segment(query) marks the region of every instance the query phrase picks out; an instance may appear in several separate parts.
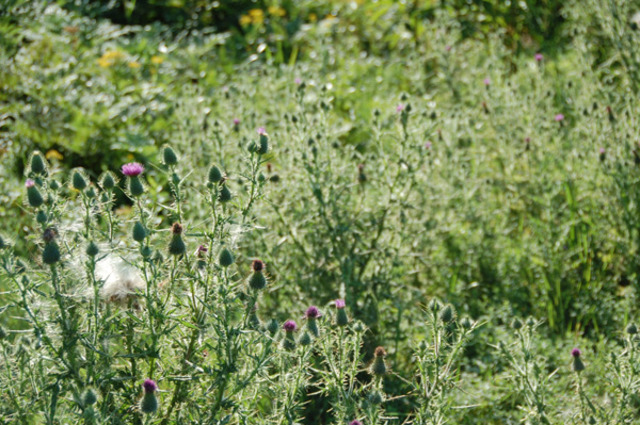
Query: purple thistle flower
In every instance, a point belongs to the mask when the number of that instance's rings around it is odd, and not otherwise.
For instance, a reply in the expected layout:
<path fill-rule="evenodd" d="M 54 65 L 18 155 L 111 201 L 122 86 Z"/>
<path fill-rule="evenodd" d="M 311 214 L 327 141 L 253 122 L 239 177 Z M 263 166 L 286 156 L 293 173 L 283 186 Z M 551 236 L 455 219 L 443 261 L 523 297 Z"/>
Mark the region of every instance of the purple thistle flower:
<path fill-rule="evenodd" d="M 356 419 L 352 421 L 348 424 L 351 425 L 362 425 L 362 423 L 358 420 Z"/>
<path fill-rule="evenodd" d="M 575 358 L 579 358 L 581 355 L 581 350 L 578 348 L 573 348 L 571 351 L 571 355 Z"/>
<path fill-rule="evenodd" d="M 405 105 L 403 104 L 398 104 L 396 108 L 396 112 L 401 112 L 405 109 Z"/>
<path fill-rule="evenodd" d="M 149 394 L 150 393 L 154 393 L 158 388 L 156 384 L 153 380 L 149 379 L 146 379 L 142 385 L 145 392 L 145 393 Z"/>
<path fill-rule="evenodd" d="M 453 46 L 448 45 L 446 47 L 445 45 L 445 49 L 447 52 L 451 51 L 452 47 Z"/>
<path fill-rule="evenodd" d="M 266 135 L 266 131 L 265 127 L 260 127 L 257 129 L 257 133 L 260 135 Z"/>
<path fill-rule="evenodd" d="M 526 144 L 530 143 L 531 139 L 530 137 L 526 137 L 524 140 Z"/>
<path fill-rule="evenodd" d="M 556 115 L 555 115 L 554 119 L 556 122 L 560 122 L 564 120 L 564 118 L 565 118 L 563 114 L 558 114 Z"/>
<path fill-rule="evenodd" d="M 142 164 L 135 162 L 132 163 L 124 164 L 121 170 L 124 175 L 128 177 L 134 177 L 138 176 L 143 173 L 144 169 L 144 167 Z"/>
<path fill-rule="evenodd" d="M 316 319 L 322 316 L 319 310 L 316 306 L 311 306 L 306 310 L 305 317 L 308 319 Z"/>
<path fill-rule="evenodd" d="M 432 146 L 432 142 L 431 141 L 427 141 L 425 144 L 425 149 L 429 150 L 429 148 L 430 150 Z"/>
<path fill-rule="evenodd" d="M 287 332 L 293 332 L 297 330 L 297 325 L 295 321 L 291 320 L 287 320 L 283 325 L 283 329 Z"/>
<path fill-rule="evenodd" d="M 35 185 L 35 181 L 31 179 L 27 179 L 25 183 L 25 187 L 28 188 L 30 188 L 34 186 Z"/>
<path fill-rule="evenodd" d="M 338 309 L 342 309 L 346 307 L 346 304 L 344 300 L 342 299 L 336 299 L 334 302 L 336 308 Z"/>
<path fill-rule="evenodd" d="M 537 62 L 541 62 L 544 58 L 542 54 L 540 53 L 536 53 L 534 57 Z"/>
<path fill-rule="evenodd" d="M 483 82 L 485 86 L 489 86 L 491 83 L 491 81 L 488 77 L 484 79 Z"/>
<path fill-rule="evenodd" d="M 604 155 L 606 151 L 605 152 L 605 148 L 601 147 L 599 150 L 600 155 Z"/>
<path fill-rule="evenodd" d="M 240 123 L 240 119 L 238 118 L 234 118 L 233 121 L 234 126 L 238 126 Z"/>
<path fill-rule="evenodd" d="M 303 81 L 299 78 L 295 78 L 294 82 L 295 82 L 296 85 L 300 85 L 302 82 Z"/>

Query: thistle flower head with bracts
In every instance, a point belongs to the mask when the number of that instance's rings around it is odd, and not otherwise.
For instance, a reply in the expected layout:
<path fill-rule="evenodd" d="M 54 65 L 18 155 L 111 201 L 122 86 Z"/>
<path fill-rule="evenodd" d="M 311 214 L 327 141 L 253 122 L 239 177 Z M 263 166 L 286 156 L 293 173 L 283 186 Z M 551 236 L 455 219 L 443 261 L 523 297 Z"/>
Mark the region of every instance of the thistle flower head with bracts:
<path fill-rule="evenodd" d="M 156 382 L 150 379 L 146 379 L 143 383 L 142 386 L 146 394 L 147 393 L 152 393 L 156 392 L 158 388 Z"/>
<path fill-rule="evenodd" d="M 346 307 L 346 303 L 345 303 L 344 299 L 336 299 L 334 302 L 336 308 L 338 309 L 342 309 Z"/>
<path fill-rule="evenodd" d="M 321 317 L 321 314 L 319 310 L 316 306 L 311 306 L 306 310 L 305 314 L 305 318 L 310 319 L 316 319 Z"/>
<path fill-rule="evenodd" d="M 124 164 L 121 169 L 122 172 L 125 176 L 130 177 L 136 177 L 143 173 L 144 171 L 144 167 L 142 164 L 135 162 L 132 163 Z"/>
<path fill-rule="evenodd" d="M 291 320 L 287 320 L 283 325 L 283 330 L 285 330 L 287 332 L 293 332 L 297 330 L 297 325 L 295 321 Z"/>
<path fill-rule="evenodd" d="M 572 357 L 577 358 L 579 358 L 581 355 L 582 354 L 580 349 L 578 348 L 573 348 L 571 351 L 571 353 Z"/>

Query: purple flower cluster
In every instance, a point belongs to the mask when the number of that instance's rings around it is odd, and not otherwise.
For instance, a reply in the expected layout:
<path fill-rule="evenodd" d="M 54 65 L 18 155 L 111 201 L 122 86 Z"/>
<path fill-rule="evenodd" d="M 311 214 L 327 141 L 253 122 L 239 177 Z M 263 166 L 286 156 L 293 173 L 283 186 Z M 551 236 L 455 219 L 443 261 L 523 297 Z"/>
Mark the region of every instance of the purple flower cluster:
<path fill-rule="evenodd" d="M 130 163 L 123 165 L 121 170 L 124 175 L 128 177 L 134 177 L 138 176 L 143 173 L 144 169 L 144 167 L 142 164 L 135 162 L 131 163 Z"/>

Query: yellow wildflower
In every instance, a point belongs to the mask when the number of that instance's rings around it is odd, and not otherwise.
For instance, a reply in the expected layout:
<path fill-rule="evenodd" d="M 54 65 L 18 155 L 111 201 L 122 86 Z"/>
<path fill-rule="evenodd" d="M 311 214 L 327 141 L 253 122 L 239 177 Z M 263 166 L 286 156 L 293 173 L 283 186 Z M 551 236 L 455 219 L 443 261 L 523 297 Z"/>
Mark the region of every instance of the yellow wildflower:
<path fill-rule="evenodd" d="M 308 17 L 309 21 L 312 22 L 316 22 L 317 20 L 317 15 L 314 13 L 310 13 Z"/>
<path fill-rule="evenodd" d="M 53 159 L 61 160 L 64 158 L 62 154 L 58 151 L 54 149 L 50 149 L 45 155 L 46 159 L 50 160 Z"/>
<path fill-rule="evenodd" d="M 100 67 L 106 68 L 111 66 L 124 57 L 123 53 L 117 50 L 112 50 L 110 51 L 106 51 L 97 61 Z"/>
<path fill-rule="evenodd" d="M 136 61 L 133 61 L 128 63 L 129 68 L 136 69 L 141 67 L 141 65 L 140 63 Z"/>
<path fill-rule="evenodd" d="M 264 13 L 262 9 L 259 9 L 255 8 L 257 9 L 252 9 L 248 11 L 249 17 L 250 17 L 253 24 L 262 24 L 264 21 Z"/>
<path fill-rule="evenodd" d="M 151 62 L 156 65 L 162 64 L 164 62 L 164 58 L 160 56 L 154 56 L 151 58 Z"/>
<path fill-rule="evenodd" d="M 283 17 L 286 15 L 286 11 L 282 7 L 276 6 L 270 6 L 268 9 L 269 14 L 274 16 Z"/>
<path fill-rule="evenodd" d="M 252 21 L 250 17 L 246 15 L 241 15 L 241 18 L 240 16 L 239 21 L 240 25 L 245 26 L 246 26 L 250 25 Z"/>

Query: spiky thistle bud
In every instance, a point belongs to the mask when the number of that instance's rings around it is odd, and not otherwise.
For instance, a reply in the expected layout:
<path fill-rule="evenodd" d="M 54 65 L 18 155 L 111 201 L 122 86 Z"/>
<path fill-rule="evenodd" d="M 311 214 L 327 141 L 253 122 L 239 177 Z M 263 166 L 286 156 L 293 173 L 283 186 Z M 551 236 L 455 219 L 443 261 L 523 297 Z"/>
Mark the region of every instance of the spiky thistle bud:
<path fill-rule="evenodd" d="M 441 307 L 441 305 L 438 299 L 437 298 L 433 298 L 429 303 L 428 305 L 428 309 L 434 314 L 437 314 Z"/>
<path fill-rule="evenodd" d="M 300 337 L 299 341 L 300 345 L 305 346 L 307 346 L 311 344 L 312 343 L 312 339 L 308 332 L 304 332 L 302 336 Z"/>
<path fill-rule="evenodd" d="M 79 170 L 75 170 L 72 175 L 72 181 L 71 181 L 73 188 L 79 191 L 80 191 L 84 190 L 87 186 L 87 182 L 85 177 L 81 171 Z"/>
<path fill-rule="evenodd" d="M 109 191 L 115 188 L 116 183 L 114 175 L 110 172 L 105 172 L 101 177 L 100 181 L 100 185 L 104 190 Z"/>
<path fill-rule="evenodd" d="M 142 413 L 148 414 L 155 413 L 158 409 L 158 401 L 155 393 L 157 390 L 157 386 L 155 382 L 150 379 L 146 379 L 142 385 L 144 390 L 144 395 L 140 406 Z"/>
<path fill-rule="evenodd" d="M 515 318 L 512 322 L 512 324 L 511 325 L 514 330 L 519 330 L 523 327 L 523 323 L 522 322 L 519 318 Z"/>
<path fill-rule="evenodd" d="M 165 165 L 169 166 L 173 166 L 177 164 L 178 163 L 178 159 L 176 154 L 172 147 L 168 145 L 164 145 L 162 153 L 163 153 L 163 161 Z"/>
<path fill-rule="evenodd" d="M 581 359 L 581 350 L 577 348 L 573 348 L 575 349 L 572 349 L 571 354 L 573 358 L 573 370 L 578 373 L 584 370 L 585 366 Z"/>
<path fill-rule="evenodd" d="M 133 229 L 132 234 L 133 239 L 138 242 L 142 242 L 147 236 L 147 231 L 143 224 L 141 222 L 137 221 L 134 225 Z"/>
<path fill-rule="evenodd" d="M 232 198 L 232 194 L 226 184 L 224 184 L 221 189 L 219 193 L 219 197 L 218 198 L 220 202 L 225 203 L 231 200 Z"/>
<path fill-rule="evenodd" d="M 268 153 L 269 147 L 269 137 L 267 133 L 266 132 L 262 132 L 259 136 L 259 142 L 256 151 L 259 155 L 264 155 Z"/>
<path fill-rule="evenodd" d="M 265 264 L 260 260 L 254 260 L 252 263 L 252 268 L 253 272 L 249 278 L 249 285 L 251 289 L 256 291 L 264 289 L 266 287 L 267 281 L 266 277 L 264 274 Z"/>
<path fill-rule="evenodd" d="M 34 174 L 38 175 L 45 174 L 47 170 L 47 164 L 41 152 L 37 151 L 32 153 L 29 163 L 30 165 L 30 171 Z"/>
<path fill-rule="evenodd" d="M 305 317 L 307 320 L 306 326 L 309 331 L 315 337 L 319 337 L 319 330 L 317 322 L 317 319 L 321 317 L 321 314 L 319 310 L 316 306 L 310 306 L 305 313 Z"/>
<path fill-rule="evenodd" d="M 349 319 L 345 309 L 346 305 L 345 301 L 342 299 L 337 299 L 333 302 L 336 308 L 336 324 L 341 327 L 348 325 Z"/>
<path fill-rule="evenodd" d="M 276 334 L 279 328 L 279 324 L 277 320 L 275 319 L 271 319 L 267 325 L 266 329 L 272 336 Z"/>
<path fill-rule="evenodd" d="M 97 401 L 97 396 L 94 390 L 90 388 L 85 391 L 83 398 L 83 402 L 85 406 L 90 406 L 96 403 Z"/>
<path fill-rule="evenodd" d="M 221 181 L 223 177 L 221 172 L 219 168 L 215 165 L 212 165 L 209 170 L 208 174 L 208 178 L 209 182 L 213 183 L 217 183 Z"/>
<path fill-rule="evenodd" d="M 374 405 L 378 405 L 382 403 L 384 401 L 384 397 L 382 393 L 378 390 L 374 390 L 368 394 L 367 398 L 370 403 Z"/>
<path fill-rule="evenodd" d="M 220 266 L 226 268 L 233 264 L 235 261 L 235 259 L 233 255 L 229 249 L 225 248 L 223 248 L 219 256 L 219 262 Z"/>
<path fill-rule="evenodd" d="M 638 329 L 636 325 L 632 323 L 627 326 L 626 331 L 629 335 L 635 335 L 638 333 Z"/>
<path fill-rule="evenodd" d="M 91 257 L 95 257 L 99 252 L 99 247 L 94 243 L 96 242 L 90 241 L 86 249 L 86 254 Z"/>
<path fill-rule="evenodd" d="M 168 250 L 171 255 L 177 255 L 175 256 L 183 255 L 186 251 L 186 247 L 182 237 L 183 228 L 181 224 L 176 222 L 172 226 L 171 230 L 172 232 L 172 237 L 169 246 Z"/>
<path fill-rule="evenodd" d="M 45 202 L 39 190 L 36 185 L 34 180 L 30 179 L 26 179 L 25 186 L 27 189 L 27 199 L 30 206 L 36 208 L 40 206 Z"/>
<path fill-rule="evenodd" d="M 50 265 L 54 264 L 59 261 L 61 257 L 59 248 L 55 240 L 50 242 L 46 243 L 42 253 L 42 259 L 43 263 Z"/>
<path fill-rule="evenodd" d="M 448 324 L 454 321 L 456 317 L 456 313 L 454 307 L 450 304 L 448 304 L 441 310 L 440 315 L 440 319 L 441 319 L 443 323 Z"/>
<path fill-rule="evenodd" d="M 142 164 L 133 162 L 135 163 L 129 163 L 122 166 L 122 173 L 129 178 L 128 186 L 130 192 L 132 196 L 137 197 L 141 196 L 144 192 L 144 186 L 142 182 L 139 177 L 143 173 L 144 167 Z"/>
<path fill-rule="evenodd" d="M 374 352 L 374 359 L 371 365 L 370 369 L 370 373 L 376 376 L 381 376 L 387 373 L 387 369 L 386 364 L 384 359 L 387 355 L 386 351 L 382 346 L 378 346 Z"/>
<path fill-rule="evenodd" d="M 291 320 L 287 320 L 283 325 L 283 329 L 285 332 L 285 337 L 283 341 L 283 346 L 286 350 L 291 351 L 295 350 L 296 345 L 295 338 L 294 334 L 297 329 L 297 325 L 295 321 Z"/>

